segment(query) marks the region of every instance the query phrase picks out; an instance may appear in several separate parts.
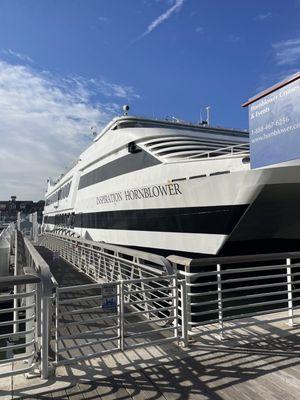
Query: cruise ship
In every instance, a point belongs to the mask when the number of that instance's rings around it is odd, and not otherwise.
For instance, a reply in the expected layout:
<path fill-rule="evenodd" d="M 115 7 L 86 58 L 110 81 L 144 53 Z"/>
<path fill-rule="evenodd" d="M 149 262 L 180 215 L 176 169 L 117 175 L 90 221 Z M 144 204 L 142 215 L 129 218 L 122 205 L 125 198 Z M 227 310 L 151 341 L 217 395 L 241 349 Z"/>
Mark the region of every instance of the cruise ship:
<path fill-rule="evenodd" d="M 193 124 L 178 120 L 160 120 L 124 115 L 113 119 L 95 138 L 93 142 L 80 156 L 73 168 L 54 182 L 49 178 L 43 220 L 43 229 L 69 235 L 77 235 L 84 238 L 131 247 L 174 253 L 191 253 L 217 255 L 228 245 L 235 243 L 256 243 L 262 241 L 292 240 L 300 238 L 298 206 L 300 202 L 300 167 L 297 162 L 274 165 L 266 168 L 250 169 L 249 136 L 247 132 L 210 126 L 206 123 Z"/>

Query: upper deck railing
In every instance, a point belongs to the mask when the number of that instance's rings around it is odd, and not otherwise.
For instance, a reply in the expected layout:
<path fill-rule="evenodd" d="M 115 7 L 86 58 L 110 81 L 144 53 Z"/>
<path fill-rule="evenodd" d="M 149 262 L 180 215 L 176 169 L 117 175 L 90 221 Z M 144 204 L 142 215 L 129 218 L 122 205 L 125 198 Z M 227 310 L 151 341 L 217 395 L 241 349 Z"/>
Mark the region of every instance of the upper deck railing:
<path fill-rule="evenodd" d="M 195 155 L 189 156 L 188 159 L 205 159 L 217 157 L 229 157 L 245 155 L 249 155 L 249 143 L 244 143 L 240 144 L 234 145 L 220 148 L 221 149 L 212 150 Z"/>

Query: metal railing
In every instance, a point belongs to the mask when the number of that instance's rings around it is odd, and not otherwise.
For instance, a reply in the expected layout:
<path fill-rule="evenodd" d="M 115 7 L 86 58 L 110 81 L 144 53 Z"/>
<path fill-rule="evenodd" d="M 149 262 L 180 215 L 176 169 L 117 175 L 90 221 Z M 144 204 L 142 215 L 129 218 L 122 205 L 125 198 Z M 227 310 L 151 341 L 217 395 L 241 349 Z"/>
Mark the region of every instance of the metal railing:
<path fill-rule="evenodd" d="M 186 282 L 186 300 L 185 304 L 186 310 L 182 310 L 181 314 L 186 316 L 189 335 L 195 327 L 212 323 L 218 323 L 220 335 L 224 334 L 224 322 L 243 319 L 249 317 L 275 313 L 285 311 L 289 323 L 293 324 L 294 309 L 300 305 L 300 252 L 288 253 L 227 257 L 215 257 L 203 259 L 192 259 L 176 256 L 167 257 L 178 270 L 179 277 Z"/>
<path fill-rule="evenodd" d="M 136 279 L 154 277 L 169 274 L 173 274 L 174 270 L 170 262 L 161 256 L 153 254 L 98 242 L 49 233 L 45 232 L 41 237 L 41 244 L 54 252 L 56 252 L 64 259 L 97 282 L 110 282 L 120 280 Z"/>
<path fill-rule="evenodd" d="M 56 288 L 56 314 L 55 343 L 56 365 L 61 365 L 84 360 L 116 351 L 122 351 L 142 346 L 157 344 L 178 340 L 178 317 L 176 276 L 162 276 L 154 278 L 119 281 L 108 284 L 89 284 Z M 111 292 L 109 300 L 105 294 L 106 286 Z M 145 285 L 144 289 L 139 288 L 141 284 Z M 141 299 L 140 294 L 147 295 Z M 134 302 L 131 296 L 135 296 Z"/>
<path fill-rule="evenodd" d="M 21 276 L 10 276 L 0 277 L 0 369 L 0 377 L 2 378 L 32 371 L 36 365 L 37 357 L 37 326 L 35 322 L 37 314 L 37 286 L 40 280 L 33 270 L 29 268 L 24 268 L 25 275 Z"/>
<path fill-rule="evenodd" d="M 90 287 L 94 290 L 97 286 L 100 291 L 97 295 L 97 300 L 101 301 L 101 285 L 105 282 L 115 282 L 118 288 L 118 298 L 119 310 L 116 317 L 119 325 L 115 328 L 120 331 L 116 340 L 114 349 L 123 349 L 143 345 L 150 334 L 151 343 L 179 339 L 178 312 L 178 301 L 177 274 L 170 262 L 163 257 L 157 255 L 106 244 L 49 233 L 45 232 L 42 236 L 41 244 L 57 254 L 98 283 Z M 59 288 L 56 295 L 57 326 L 64 326 L 59 323 L 59 309 L 60 293 L 65 291 L 88 290 L 89 285 L 83 285 L 79 287 Z M 163 339 L 155 337 L 160 333 L 174 332 Z M 186 330 L 182 329 L 182 343 L 186 345 Z M 143 328 L 140 332 L 136 331 L 129 332 L 133 326 Z M 92 312 L 101 312 L 99 306 L 92 306 Z M 84 310 L 89 316 L 91 309 L 85 305 Z M 82 316 L 77 325 L 83 325 Z M 99 317 L 104 321 L 108 317 Z M 106 336 L 105 341 L 112 340 Z M 77 350 L 74 344 L 71 349 Z M 81 340 L 86 335 L 82 333 Z M 68 338 L 74 340 L 72 335 Z M 92 300 L 90 295 L 87 300 Z M 64 340 L 67 335 L 63 335 Z"/>
<path fill-rule="evenodd" d="M 50 341 L 49 336 L 49 332 L 51 325 L 51 310 L 53 299 L 53 293 L 55 288 L 58 284 L 52 274 L 48 265 L 38 252 L 31 242 L 18 231 L 15 231 L 15 254 L 14 279 L 20 279 L 24 271 L 24 267 L 29 267 L 39 278 L 39 282 L 36 287 L 36 302 L 35 300 L 36 311 L 34 320 L 37 340 L 37 351 L 40 352 L 40 372 L 42 379 L 48 378 L 50 365 L 49 360 L 49 347 Z M 14 294 L 16 297 L 14 301 L 14 319 L 17 319 L 17 314 L 19 313 L 17 297 L 22 295 L 24 288 L 15 284 L 14 289 Z M 17 333 L 15 324 L 14 332 Z"/>
<path fill-rule="evenodd" d="M 205 159 L 215 157 L 222 157 L 226 156 L 226 157 L 230 156 L 230 157 L 238 155 L 249 155 L 249 143 L 243 143 L 241 144 L 237 144 L 230 146 L 228 146 L 214 150 L 212 150 L 201 153 L 187 157 L 187 159 Z"/>

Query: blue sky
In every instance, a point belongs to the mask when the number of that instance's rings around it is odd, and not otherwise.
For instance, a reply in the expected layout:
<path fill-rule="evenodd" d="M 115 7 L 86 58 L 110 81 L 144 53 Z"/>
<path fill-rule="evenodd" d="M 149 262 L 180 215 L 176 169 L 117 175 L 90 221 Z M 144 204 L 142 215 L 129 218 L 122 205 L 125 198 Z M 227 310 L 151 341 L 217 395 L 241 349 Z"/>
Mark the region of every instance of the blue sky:
<path fill-rule="evenodd" d="M 237 0 L 44 0 L 0 0 L 0 167 L 6 181 L 0 186 L 0 199 L 15 194 L 20 198 L 42 198 L 47 176 L 58 176 L 90 141 L 90 125 L 99 129 L 113 116 L 118 114 L 123 104 L 130 103 L 132 114 L 159 117 L 173 116 L 195 122 L 199 120 L 201 107 L 210 104 L 212 111 L 212 124 L 244 129 L 248 127 L 247 111 L 241 108 L 241 103 L 261 90 L 300 69 L 300 0 L 254 0 L 250 2 Z"/>

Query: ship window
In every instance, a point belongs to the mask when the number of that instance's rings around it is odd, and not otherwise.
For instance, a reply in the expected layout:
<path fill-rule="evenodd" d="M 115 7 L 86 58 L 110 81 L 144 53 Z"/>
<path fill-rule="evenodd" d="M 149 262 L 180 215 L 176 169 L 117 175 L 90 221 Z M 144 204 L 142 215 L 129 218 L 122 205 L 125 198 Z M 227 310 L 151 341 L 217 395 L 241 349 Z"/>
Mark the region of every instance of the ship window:
<path fill-rule="evenodd" d="M 61 200 L 67 198 L 69 195 L 71 186 L 71 182 L 69 182 L 69 183 L 65 185 L 53 194 L 47 199 L 46 200 L 46 205 L 49 205 L 59 200 Z"/>
<path fill-rule="evenodd" d="M 148 153 L 144 151 L 140 151 L 134 154 L 130 153 L 127 155 L 119 158 L 85 174 L 80 179 L 79 186 L 79 190 L 97 183 L 105 181 L 112 178 L 136 171 L 140 170 L 160 164 L 160 161 Z"/>

